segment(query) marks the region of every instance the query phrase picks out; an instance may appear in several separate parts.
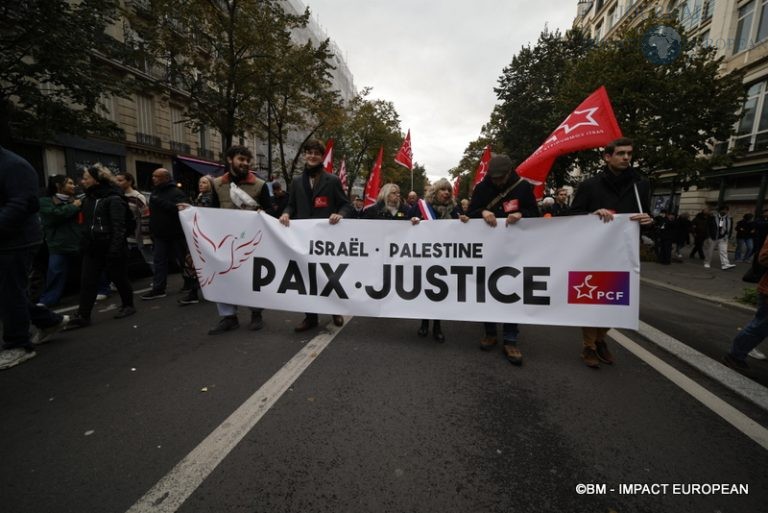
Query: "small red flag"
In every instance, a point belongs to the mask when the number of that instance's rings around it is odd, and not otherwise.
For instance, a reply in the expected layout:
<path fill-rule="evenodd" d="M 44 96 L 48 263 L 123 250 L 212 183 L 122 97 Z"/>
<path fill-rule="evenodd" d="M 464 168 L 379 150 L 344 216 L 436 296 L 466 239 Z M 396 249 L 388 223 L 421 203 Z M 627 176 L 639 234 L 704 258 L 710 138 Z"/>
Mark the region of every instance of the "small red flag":
<path fill-rule="evenodd" d="M 323 163 L 323 167 L 325 171 L 332 174 L 333 172 L 333 147 L 334 143 L 333 139 L 329 139 L 326 144 Z"/>
<path fill-rule="evenodd" d="M 600 147 L 622 136 L 606 91 L 605 86 L 601 86 L 578 106 L 552 133 L 537 150 L 515 169 L 519 175 L 535 185 L 543 184 L 556 158 L 567 153 Z"/>
<path fill-rule="evenodd" d="M 488 164 L 491 158 L 491 146 L 487 145 L 482 156 L 477 168 L 475 172 L 475 177 L 472 185 L 473 189 L 481 181 L 482 181 L 486 174 L 488 169 Z"/>
<path fill-rule="evenodd" d="M 375 163 L 370 174 L 364 193 L 364 209 L 376 203 L 378 194 L 381 186 L 381 170 L 383 155 L 383 146 L 381 146 Z"/>
<path fill-rule="evenodd" d="M 347 181 L 347 174 L 345 162 L 345 159 L 342 159 L 340 166 L 339 177 L 340 178 L 342 187 L 346 194 L 348 186 Z"/>
<path fill-rule="evenodd" d="M 461 176 L 457 176 L 454 182 L 453 192 L 454 198 L 458 199 L 460 191 Z"/>
<path fill-rule="evenodd" d="M 409 129 L 406 136 L 401 146 L 394 159 L 395 163 L 399 164 L 405 167 L 410 170 L 412 170 L 412 153 L 410 131 Z"/>

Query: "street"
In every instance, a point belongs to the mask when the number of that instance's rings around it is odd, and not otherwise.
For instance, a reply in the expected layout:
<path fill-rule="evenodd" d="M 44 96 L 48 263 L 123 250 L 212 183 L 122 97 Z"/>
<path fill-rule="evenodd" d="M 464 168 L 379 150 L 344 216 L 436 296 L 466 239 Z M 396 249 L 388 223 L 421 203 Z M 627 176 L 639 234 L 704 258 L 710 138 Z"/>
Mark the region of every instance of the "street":
<path fill-rule="evenodd" d="M 522 326 L 520 347 L 526 361 L 521 368 L 510 366 L 499 348 L 484 353 L 477 346 L 482 330 L 478 323 L 444 322 L 445 344 L 415 336 L 419 321 L 353 317 L 343 328 L 293 333 L 303 314 L 266 310 L 263 331 L 247 332 L 246 313 L 240 312 L 241 329 L 213 338 L 205 333 L 216 320 L 215 305 L 208 303 L 182 308 L 176 305 L 176 294 L 138 305 L 137 316 L 112 321 L 110 311 L 97 314 L 92 327 L 58 334 L 29 363 L 0 373 L 2 509 L 3 513 L 168 511 L 191 512 L 610 512 L 761 512 L 768 498 L 768 451 L 743 431 L 765 437 L 768 413 L 664 352 L 638 334 L 623 329 L 621 333 L 744 414 L 734 423 L 725 419 L 616 342 L 610 343 L 618 363 L 591 371 L 579 360 L 580 331 L 572 327 Z M 716 359 L 726 348 L 735 328 L 752 316 L 644 284 L 640 319 Z M 262 404 L 270 404 L 257 417 L 252 413 Z M 767 364 L 749 362 L 763 374 Z"/>

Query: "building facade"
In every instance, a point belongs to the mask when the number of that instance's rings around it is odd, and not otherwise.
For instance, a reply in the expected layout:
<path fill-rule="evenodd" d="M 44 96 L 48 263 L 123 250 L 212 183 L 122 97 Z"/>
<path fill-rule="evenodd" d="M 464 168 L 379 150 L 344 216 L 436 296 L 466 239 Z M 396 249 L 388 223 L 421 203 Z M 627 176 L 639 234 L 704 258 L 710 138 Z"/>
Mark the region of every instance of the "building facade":
<path fill-rule="evenodd" d="M 768 189 L 768 53 L 768 2 L 764 0 L 579 0 L 575 24 L 597 41 L 618 37 L 625 30 L 652 15 L 674 15 L 687 30 L 703 44 L 716 47 L 716 57 L 724 57 L 721 70 L 724 74 L 737 69 L 745 73 L 744 84 L 747 98 L 743 106 L 743 117 L 736 127 L 736 135 L 728 141 L 721 141 L 715 147 L 716 153 L 737 147 L 742 151 L 729 167 L 716 169 L 706 175 L 698 185 L 687 185 L 676 183 L 673 173 L 661 173 L 654 194 L 654 203 L 657 207 L 671 204 L 681 212 L 695 213 L 706 207 L 713 208 L 724 202 L 731 207 L 731 214 L 735 219 L 748 212 L 759 213 L 765 208 Z"/>

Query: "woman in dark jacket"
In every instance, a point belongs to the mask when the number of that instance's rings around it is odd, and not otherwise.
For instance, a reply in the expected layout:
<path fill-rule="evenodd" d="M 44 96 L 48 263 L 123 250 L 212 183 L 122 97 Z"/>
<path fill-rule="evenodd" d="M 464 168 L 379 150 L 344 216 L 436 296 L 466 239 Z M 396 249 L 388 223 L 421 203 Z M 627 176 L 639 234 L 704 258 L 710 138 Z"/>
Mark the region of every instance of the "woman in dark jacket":
<path fill-rule="evenodd" d="M 118 289 L 122 304 L 114 318 L 123 318 L 135 313 L 133 302 L 133 290 L 127 278 L 127 256 L 128 252 L 126 226 L 128 206 L 111 172 L 99 163 L 84 170 L 82 184 L 86 194 L 82 207 L 84 218 L 84 232 L 82 240 L 82 264 L 80 301 L 77 315 L 70 320 L 71 327 L 82 327 L 90 324 L 92 311 L 96 298 L 99 279 L 103 271 Z"/>
<path fill-rule="evenodd" d="M 464 223 L 470 218 L 460 214 L 458 205 L 453 196 L 453 186 L 447 179 L 443 178 L 434 183 L 426 194 L 424 200 L 419 200 L 410 210 L 408 214 L 413 224 L 417 224 L 422 220 L 428 219 L 440 220 L 461 219 Z M 445 337 L 442 332 L 440 320 L 433 320 L 433 338 L 439 342 L 445 342 Z M 427 337 L 429 328 L 429 320 L 423 319 L 417 334 L 422 337 Z"/>
<path fill-rule="evenodd" d="M 363 219 L 402 220 L 408 220 L 409 218 L 407 209 L 403 205 L 401 199 L 399 186 L 393 183 L 386 183 L 380 190 L 376 203 L 363 211 Z"/>
<path fill-rule="evenodd" d="M 38 302 L 48 307 L 54 306 L 59 302 L 66 283 L 69 267 L 76 264 L 80 248 L 80 240 L 82 232 L 81 200 L 74 198 L 75 185 L 72 179 L 64 175 L 50 176 L 47 191 L 47 196 L 40 199 L 40 215 L 44 232 L 49 255 L 45 288 Z"/>

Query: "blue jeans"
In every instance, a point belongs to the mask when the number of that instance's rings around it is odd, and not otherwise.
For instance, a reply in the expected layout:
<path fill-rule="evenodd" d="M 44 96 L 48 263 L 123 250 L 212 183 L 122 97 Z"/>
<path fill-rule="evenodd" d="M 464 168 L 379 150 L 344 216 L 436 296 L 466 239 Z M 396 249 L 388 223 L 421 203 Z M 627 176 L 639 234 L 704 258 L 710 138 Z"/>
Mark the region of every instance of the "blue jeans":
<path fill-rule="evenodd" d="M 516 345 L 519 332 L 518 325 L 515 323 L 503 323 L 502 327 L 503 343 L 506 344 Z M 486 336 L 495 337 L 497 336 L 497 323 L 484 322 L 483 324 Z"/>
<path fill-rule="evenodd" d="M 30 301 L 28 290 L 28 277 L 37 248 L 32 248 L 0 254 L 0 319 L 2 319 L 4 348 L 23 347 L 31 347 L 29 336 L 30 323 L 39 328 L 46 328 L 59 324 L 62 320 L 62 316 L 44 307 L 37 306 Z"/>
<path fill-rule="evenodd" d="M 740 361 L 744 361 L 748 353 L 763 341 L 768 335 L 768 296 L 762 294 L 758 294 L 758 303 L 754 318 L 737 334 L 732 343 L 730 353 L 733 358 Z"/>
<path fill-rule="evenodd" d="M 742 261 L 746 261 L 752 256 L 753 250 L 753 239 L 751 238 L 741 239 L 737 238 L 736 242 L 736 246 L 734 260 L 736 262 Z"/>
<path fill-rule="evenodd" d="M 65 287 L 70 266 L 77 256 L 77 253 L 68 253 L 56 254 L 49 254 L 48 266 L 45 289 L 43 293 L 39 298 L 39 302 L 49 307 L 59 303 Z"/>

